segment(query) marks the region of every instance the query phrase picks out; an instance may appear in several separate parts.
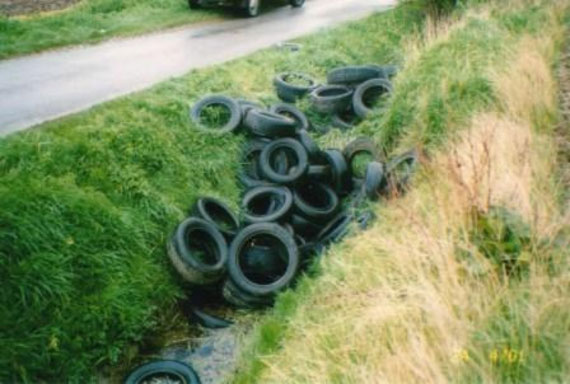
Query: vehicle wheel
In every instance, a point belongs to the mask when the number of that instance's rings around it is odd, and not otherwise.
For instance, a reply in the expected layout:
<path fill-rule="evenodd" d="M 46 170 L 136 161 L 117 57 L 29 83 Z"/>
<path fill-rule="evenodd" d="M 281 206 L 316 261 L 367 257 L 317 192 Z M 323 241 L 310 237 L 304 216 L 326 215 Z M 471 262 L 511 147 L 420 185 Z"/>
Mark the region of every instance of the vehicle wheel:
<path fill-rule="evenodd" d="M 265 222 L 274 222 L 282 219 L 288 214 L 292 206 L 293 198 L 291 191 L 287 187 L 267 186 L 260 186 L 249 191 L 244 195 L 242 205 L 244 212 L 244 221 L 250 224 Z"/>
<path fill-rule="evenodd" d="M 236 236 L 230 247 L 227 265 L 230 278 L 240 289 L 251 295 L 264 297 L 273 296 L 290 285 L 297 274 L 299 263 L 298 247 L 293 237 L 287 230 L 275 223 L 258 223 L 245 228 Z M 243 258 L 252 246 L 270 247 L 272 254 L 277 256 L 282 262 L 277 276 L 267 276 L 258 274 L 252 275 L 243 270 Z"/>
<path fill-rule="evenodd" d="M 293 7 L 302 7 L 304 5 L 305 1 L 306 0 L 290 0 L 290 5 Z"/>
<path fill-rule="evenodd" d="M 392 85 L 387 79 L 372 79 L 363 83 L 357 87 L 353 95 L 353 110 L 357 116 L 363 119 L 374 109 L 374 103 L 384 95 L 390 96 L 392 92 Z"/>
<path fill-rule="evenodd" d="M 364 183 L 364 192 L 370 200 L 376 200 L 378 197 L 378 195 L 385 187 L 386 182 L 384 166 L 378 162 L 374 161 L 369 163 L 367 167 L 366 172 Z"/>
<path fill-rule="evenodd" d="M 303 130 L 308 131 L 310 127 L 310 124 L 305 114 L 293 105 L 284 103 L 280 103 L 274 105 L 269 108 L 269 111 L 289 118 L 295 121 L 297 133 Z"/>
<path fill-rule="evenodd" d="M 253 108 L 248 110 L 248 111 L 242 124 L 254 135 L 265 137 L 287 137 L 294 136 L 297 128 L 297 124 L 296 121 L 286 116 L 263 110 Z"/>
<path fill-rule="evenodd" d="M 282 184 L 292 184 L 296 182 L 306 174 L 309 165 L 307 151 L 299 141 L 289 138 L 284 138 L 272 142 L 265 147 L 261 153 L 259 161 L 261 172 L 265 177 L 275 183 Z M 287 157 L 288 161 L 287 169 L 283 172 L 275 166 L 276 155 L 285 153 Z"/>
<path fill-rule="evenodd" d="M 125 384 L 138 384 L 154 382 L 156 380 L 159 382 L 175 382 L 185 384 L 199 384 L 200 382 L 199 378 L 195 371 L 188 365 L 179 361 L 167 360 L 163 360 L 161 361 L 156 361 L 142 365 L 135 369 L 125 380 Z"/>
<path fill-rule="evenodd" d="M 348 66 L 336 68 L 330 71 L 327 75 L 327 80 L 328 84 L 339 84 L 353 86 L 364 82 L 371 79 L 380 78 L 385 78 L 385 73 L 382 67 L 375 65 L 364 65 L 362 66 Z"/>
<path fill-rule="evenodd" d="M 190 9 L 197 9 L 201 8 L 200 0 L 190 0 L 188 1 Z"/>
<path fill-rule="evenodd" d="M 238 218 L 226 204 L 214 198 L 204 197 L 206 198 L 200 198 L 195 204 L 192 211 L 194 215 L 212 223 L 229 241 L 235 236 L 239 228 L 239 222 Z"/>
<path fill-rule="evenodd" d="M 190 117 L 196 128 L 204 132 L 222 134 L 230 133 L 236 130 L 239 126 L 242 120 L 242 110 L 238 103 L 234 99 L 221 95 L 213 95 L 204 98 L 195 103 L 190 110 Z M 202 121 L 203 113 L 208 107 L 212 107 L 215 106 L 220 107 L 226 110 L 229 116 L 226 123 L 216 127 L 210 127 Z"/>
<path fill-rule="evenodd" d="M 316 81 L 306 74 L 295 72 L 280 73 L 274 78 L 273 83 L 278 96 L 282 101 L 294 103 L 297 100 L 302 98 L 312 90 L 313 90 L 316 84 Z"/>
<path fill-rule="evenodd" d="M 246 7 L 244 10 L 246 17 L 256 17 L 259 15 L 259 11 L 260 5 L 259 7 L 260 0 L 248 0 L 247 3 Z"/>
<path fill-rule="evenodd" d="M 224 275 L 228 248 L 226 240 L 213 224 L 202 219 L 196 218 L 188 218 L 178 226 L 171 241 L 168 242 L 167 247 L 168 254 L 174 267 L 187 282 L 198 285 L 205 285 L 218 281 Z"/>
<path fill-rule="evenodd" d="M 327 185 L 322 183 L 307 181 L 296 188 L 293 194 L 294 209 L 298 214 L 316 222 L 325 222 L 331 218 L 336 212 L 339 207 L 339 199 L 335 192 Z"/>
<path fill-rule="evenodd" d="M 351 102 L 353 92 L 352 89 L 342 85 L 324 85 L 317 88 L 310 94 L 312 104 L 317 111 L 324 114 L 334 114 L 347 109 Z"/>
<path fill-rule="evenodd" d="M 327 245 L 334 242 L 338 242 L 348 233 L 350 228 L 350 224 L 352 220 L 352 216 L 345 212 L 341 212 L 324 227 L 317 237 L 317 241 L 323 245 Z"/>
<path fill-rule="evenodd" d="M 271 305 L 273 302 L 273 297 L 261 297 L 252 295 L 245 292 L 235 285 L 235 283 L 228 277 L 223 285 L 222 295 L 227 302 L 232 305 L 239 308 L 253 309 L 265 307 Z"/>
<path fill-rule="evenodd" d="M 332 185 L 337 194 L 342 195 L 347 193 L 351 190 L 352 182 L 348 165 L 342 153 L 335 149 L 324 150 L 323 154 L 331 168 Z"/>

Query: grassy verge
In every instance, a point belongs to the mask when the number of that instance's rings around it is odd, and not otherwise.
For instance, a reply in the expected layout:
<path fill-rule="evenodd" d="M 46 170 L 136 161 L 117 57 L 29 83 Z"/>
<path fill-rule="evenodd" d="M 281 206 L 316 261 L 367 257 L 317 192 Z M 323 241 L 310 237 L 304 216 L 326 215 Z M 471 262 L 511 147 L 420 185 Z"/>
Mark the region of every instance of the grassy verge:
<path fill-rule="evenodd" d="M 186 0 L 163 0 L 159 1 L 145 0 L 84 0 L 69 9 L 62 11 L 23 17 L 4 17 L 0 14 L 0 59 L 16 55 L 20 55 L 63 46 L 97 42 L 117 36 L 133 35 L 165 28 L 220 18 L 222 14 L 216 11 L 196 10 L 190 10 Z"/>
<path fill-rule="evenodd" d="M 379 220 L 373 227 L 330 249 L 319 267 L 319 276 L 303 280 L 296 291 L 282 294 L 274 311 L 259 325 L 242 357 L 243 365 L 233 382 L 252 383 L 502 382 L 563 382 L 569 377 L 568 330 L 570 326 L 570 303 L 567 293 L 570 287 L 569 240 L 570 217 L 561 208 L 561 188 L 556 177 L 556 146 L 553 130 L 557 116 L 556 89 L 551 72 L 563 32 L 565 2 L 511 1 L 478 6 L 437 25 L 427 22 L 424 32 L 404 42 L 406 64 L 395 85 L 395 92 L 389 113 L 363 123 L 358 130 L 373 135 L 392 152 L 410 145 L 422 145 L 430 156 L 415 182 L 414 190 L 400 200 L 376 207 Z"/>
<path fill-rule="evenodd" d="M 90 382 L 101 367 L 124 359 L 126 348 L 151 332 L 183 293 L 165 255 L 164 241 L 172 229 L 184 216 L 189 205 L 201 194 L 218 196 L 235 205 L 240 191 L 235 178 L 239 150 L 243 139 L 239 136 L 209 137 L 191 128 L 187 113 L 188 106 L 206 93 L 220 92 L 270 103 L 277 100 L 270 82 L 275 73 L 288 70 L 304 71 L 323 78 L 327 70 L 338 65 L 356 63 L 403 63 L 402 46 L 404 39 L 417 33 L 424 21 L 419 13 L 401 8 L 304 39 L 301 53 L 288 53 L 278 49 L 267 50 L 228 64 L 193 72 L 184 77 L 172 80 L 146 91 L 99 106 L 89 111 L 50 123 L 38 128 L 0 139 L 0 280 L 3 284 L 0 299 L 0 382 L 40 381 L 55 382 Z M 346 141 L 349 137 L 332 133 L 326 141 Z"/>

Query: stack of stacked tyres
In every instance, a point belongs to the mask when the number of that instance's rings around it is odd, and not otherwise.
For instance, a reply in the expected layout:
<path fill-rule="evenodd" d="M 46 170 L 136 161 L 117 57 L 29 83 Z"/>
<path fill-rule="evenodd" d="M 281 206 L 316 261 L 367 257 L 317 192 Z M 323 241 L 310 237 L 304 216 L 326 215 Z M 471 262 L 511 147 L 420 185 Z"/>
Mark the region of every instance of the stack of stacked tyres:
<path fill-rule="evenodd" d="M 349 128 L 377 108 L 376 101 L 390 95 L 392 91 L 390 79 L 396 72 L 395 67 L 369 65 L 338 68 L 328 73 L 326 85 L 320 85 L 308 75 L 300 73 L 287 73 L 276 76 L 273 83 L 282 102 L 266 108 L 257 103 L 219 95 L 204 97 L 191 108 L 190 117 L 197 129 L 218 134 L 243 132 L 250 138 L 243 150 L 239 179 L 244 189 L 239 216 L 221 200 L 207 197 L 199 199 L 192 208 L 189 217 L 178 225 L 167 246 L 169 256 L 175 268 L 188 283 L 201 286 L 219 286 L 226 301 L 237 307 L 253 308 L 271 305 L 276 295 L 294 283 L 297 276 L 325 247 L 346 235 L 352 222 L 363 225 L 369 221 L 371 213 L 357 214 L 354 207 L 366 198 L 374 200 L 381 196 L 391 196 L 403 190 L 418 159 L 416 150 L 410 151 L 387 161 L 373 141 L 365 137 L 358 137 L 342 149 L 320 148 L 311 135 L 313 128 L 307 116 L 292 103 L 308 95 L 312 106 L 318 113 L 331 115 L 333 123 L 341 129 Z M 228 119 L 214 130 L 203 123 L 205 110 L 213 105 L 227 110 Z M 369 158 L 364 175 L 353 171 L 355 158 L 364 153 Z"/>

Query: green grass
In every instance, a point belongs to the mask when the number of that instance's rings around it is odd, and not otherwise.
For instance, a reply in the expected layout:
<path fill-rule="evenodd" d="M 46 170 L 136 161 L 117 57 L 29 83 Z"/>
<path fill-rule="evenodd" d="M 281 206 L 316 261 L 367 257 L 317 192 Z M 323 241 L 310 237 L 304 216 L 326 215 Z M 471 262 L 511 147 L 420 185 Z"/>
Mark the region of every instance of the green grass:
<path fill-rule="evenodd" d="M 27 54 L 43 50 L 70 45 L 97 42 L 117 36 L 133 35 L 165 28 L 222 18 L 226 13 L 219 10 L 190 10 L 186 0 L 83 0 L 78 4 L 64 11 L 24 17 L 7 17 L 0 15 L 0 59 L 16 55 Z"/>
<path fill-rule="evenodd" d="M 96 107 L 89 111 L 46 124 L 38 128 L 0 139 L 0 275 L 3 285 L 0 303 L 0 382 L 26 381 L 89 382 L 100 368 L 121 361 L 127 346 L 156 331 L 161 314 L 168 313 L 183 292 L 165 254 L 165 241 L 174 227 L 185 215 L 189 206 L 201 195 L 219 196 L 235 206 L 240 192 L 235 176 L 238 166 L 238 156 L 243 140 L 241 136 L 209 136 L 193 128 L 188 118 L 188 106 L 207 93 L 224 93 L 269 103 L 278 101 L 270 81 L 277 72 L 295 70 L 309 72 L 322 79 L 328 69 L 338 65 L 357 63 L 403 63 L 401 40 L 421 29 L 422 17 L 417 13 L 399 9 L 300 40 L 304 44 L 302 52 L 291 53 L 270 49 L 224 65 L 192 72 L 186 76 L 166 82 L 149 90 Z M 378 37 L 373 45 L 370 36 Z"/>
<path fill-rule="evenodd" d="M 544 4 L 531 4 L 510 9 L 493 8 L 491 18 L 479 18 L 464 10 L 454 18 L 463 18 L 464 24 L 450 31 L 446 37 L 420 45 L 416 57 L 410 59 L 396 81 L 388 113 L 370 117 L 353 132 L 373 136 L 390 154 L 413 145 L 423 147 L 432 154 L 465 128 L 477 114 L 496 109 L 499 102 L 493 82 L 493 74 L 502 72 L 513 59 L 513 49 L 523 37 L 551 36 L 539 26 L 552 25 L 551 14 Z M 304 277 L 294 292 L 287 292 L 280 297 L 274 310 L 259 324 L 242 356 L 242 365 L 232 383 L 343 383 L 362 382 L 355 378 L 367 377 L 370 382 L 377 382 L 366 374 L 378 369 L 367 357 L 373 351 L 358 349 L 350 335 L 361 323 L 350 325 L 353 308 L 346 301 L 368 295 L 374 300 L 374 293 L 361 288 L 350 290 L 349 286 L 367 284 L 348 280 L 363 276 L 375 282 L 387 280 L 397 287 L 405 277 L 391 276 L 366 271 L 366 260 L 377 258 L 382 271 L 389 274 L 393 266 L 388 257 L 401 258 L 400 248 L 393 254 L 367 252 L 366 245 L 355 251 L 352 244 L 335 246 L 325 255 L 332 260 L 323 262 L 324 271 L 317 265 L 317 277 Z M 497 382 L 534 382 L 548 378 L 558 383 L 567 371 L 564 366 L 568 363 L 566 331 L 570 318 L 563 302 L 541 302 L 548 313 L 532 330 L 529 319 L 536 315 L 536 302 L 528 301 L 534 292 L 529 280 L 514 280 L 497 300 L 496 308 L 486 322 L 472 330 L 471 349 L 463 351 L 472 361 L 462 368 L 462 375 L 456 382 L 488 382 L 490 376 Z M 545 246 L 527 250 L 526 257 L 532 256 L 539 266 L 533 276 L 536 281 L 556 279 L 562 286 L 542 284 L 540 288 L 549 289 L 560 298 L 567 287 L 568 259 L 567 238 L 554 245 L 551 237 L 540 241 Z M 385 209 L 378 209 L 382 228 L 373 228 L 370 235 L 358 237 L 360 242 L 384 236 L 387 228 L 402 230 L 400 221 L 391 221 Z M 385 339 L 368 340 L 367 347 L 390 351 L 399 348 L 386 341 L 397 338 L 386 330 Z M 546 119 L 534 126 L 539 131 L 556 123 L 551 109 Z M 383 371 L 377 380 L 389 382 L 408 382 L 401 378 L 391 379 Z M 420 323 L 416 329 L 403 329 L 413 333 L 406 340 L 422 334 L 424 325 Z M 436 187 L 423 179 L 426 194 L 432 193 Z M 550 262 L 556 266 L 549 273 L 539 274 Z M 389 322 L 392 318 L 379 309 L 377 316 Z M 378 37 L 377 46 L 390 41 L 390 37 Z M 496 242 L 496 238 L 488 236 L 485 241 Z M 389 307 L 384 311 L 396 317 Z M 496 353 L 497 361 L 489 361 Z M 425 313 L 422 318 L 429 318 L 430 313 Z M 372 365 L 365 368 L 364 360 Z M 340 367 L 351 366 L 352 371 Z M 374 337 L 362 335 L 363 339 Z"/>

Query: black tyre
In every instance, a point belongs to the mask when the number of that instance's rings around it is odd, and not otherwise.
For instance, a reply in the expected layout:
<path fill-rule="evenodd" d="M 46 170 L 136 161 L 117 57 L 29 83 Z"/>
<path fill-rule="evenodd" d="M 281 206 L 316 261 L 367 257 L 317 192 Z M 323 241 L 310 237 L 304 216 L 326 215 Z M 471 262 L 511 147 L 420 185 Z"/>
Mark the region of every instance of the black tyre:
<path fill-rule="evenodd" d="M 300 143 L 302 144 L 311 160 L 317 160 L 321 158 L 321 151 L 316 142 L 312 138 L 310 134 L 306 130 L 302 130 L 298 132 L 297 137 Z"/>
<path fill-rule="evenodd" d="M 304 5 L 305 1 L 306 0 L 290 0 L 290 5 L 293 7 L 302 7 Z"/>
<path fill-rule="evenodd" d="M 284 262 L 277 254 L 273 253 L 272 248 L 265 246 L 253 245 L 244 252 L 242 259 L 242 269 L 246 274 L 259 275 L 264 275 L 267 277 L 274 278 L 279 276 L 280 271 L 283 267 Z M 283 226 L 289 233 L 293 235 L 288 229 Z"/>
<path fill-rule="evenodd" d="M 261 186 L 250 190 L 243 196 L 242 205 L 244 213 L 244 221 L 249 224 L 267 222 L 273 222 L 281 220 L 287 217 L 292 207 L 293 198 L 290 190 L 286 187 L 268 186 Z"/>
<path fill-rule="evenodd" d="M 350 224 L 352 220 L 352 216 L 346 213 L 347 212 L 342 212 L 330 221 L 320 232 L 317 237 L 317 242 L 322 244 L 327 245 L 333 242 L 339 242 L 348 232 L 350 228 Z"/>
<path fill-rule="evenodd" d="M 334 114 L 347 109 L 351 102 L 352 95 L 353 91 L 348 87 L 341 85 L 324 85 L 315 89 L 310 95 L 312 104 L 313 106 L 318 112 L 326 114 Z"/>
<path fill-rule="evenodd" d="M 310 76 L 302 73 L 290 72 L 286 73 L 281 73 L 274 78 L 273 83 L 279 98 L 286 102 L 294 102 L 299 99 L 304 97 L 306 95 L 315 87 L 316 83 Z"/>
<path fill-rule="evenodd" d="M 372 200 L 376 200 L 381 192 L 385 189 L 386 181 L 384 167 L 381 163 L 373 161 L 369 163 L 367 167 L 366 172 L 365 178 L 363 186 L 364 192 L 368 198 Z"/>
<path fill-rule="evenodd" d="M 322 183 L 307 181 L 296 188 L 293 194 L 293 206 L 296 213 L 307 218 L 312 221 L 319 222 L 325 222 L 335 215 L 339 207 L 339 199 L 335 192 L 327 185 Z"/>
<path fill-rule="evenodd" d="M 309 130 L 310 126 L 309 120 L 303 112 L 294 106 L 290 104 L 283 103 L 279 103 L 271 106 L 269 110 L 270 112 L 287 117 L 295 121 L 296 125 L 296 131 L 298 132 L 302 130 Z"/>
<path fill-rule="evenodd" d="M 327 82 L 330 84 L 338 84 L 351 86 L 362 83 L 368 80 L 378 78 L 385 78 L 385 73 L 382 67 L 375 65 L 365 65 L 363 66 L 348 66 L 336 68 L 330 71 L 327 75 Z"/>
<path fill-rule="evenodd" d="M 290 222 L 294 229 L 296 234 L 301 236 L 306 239 L 311 239 L 319 233 L 322 228 L 320 224 L 315 223 L 301 216 L 296 214 L 291 214 Z"/>
<path fill-rule="evenodd" d="M 364 118 L 375 108 L 373 104 L 380 98 L 386 95 L 390 95 L 392 92 L 392 85 L 387 79 L 373 79 L 365 82 L 357 87 L 353 95 L 352 103 L 355 114 L 360 118 Z"/>
<path fill-rule="evenodd" d="M 347 162 L 341 152 L 335 149 L 328 149 L 323 152 L 324 157 L 331 169 L 331 174 L 332 186 L 336 193 L 340 195 L 345 194 L 351 190 L 352 183 Z"/>
<path fill-rule="evenodd" d="M 342 130 L 349 130 L 359 123 L 359 119 L 354 113 L 353 109 L 351 104 L 347 109 L 347 110 L 335 113 L 332 117 L 331 121 L 332 125 Z"/>
<path fill-rule="evenodd" d="M 387 191 L 389 194 L 393 194 L 402 192 L 406 189 L 413 174 L 414 173 L 419 161 L 419 155 L 417 150 L 413 149 L 398 156 L 390 160 L 386 165 Z"/>
<path fill-rule="evenodd" d="M 262 308 L 271 305 L 273 302 L 273 297 L 269 296 L 263 297 L 255 296 L 245 292 L 238 287 L 229 278 L 223 283 L 222 295 L 227 302 L 232 305 L 239 308 L 253 309 Z"/>
<path fill-rule="evenodd" d="M 228 246 L 223 236 L 212 223 L 199 218 L 188 218 L 179 225 L 175 231 L 172 239 L 167 245 L 168 254 L 174 267 L 187 282 L 198 285 L 203 285 L 212 283 L 217 281 L 224 275 L 228 252 Z"/>
<path fill-rule="evenodd" d="M 205 132 L 221 134 L 230 133 L 238 128 L 242 120 L 242 110 L 239 105 L 234 99 L 220 95 L 211 95 L 200 100 L 190 109 L 190 117 L 198 129 Z M 213 107 L 214 106 L 220 106 L 228 110 L 229 116 L 228 121 L 223 125 L 212 129 L 202 122 L 202 115 L 204 110 L 209 107 Z"/>
<path fill-rule="evenodd" d="M 228 272 L 231 279 L 239 288 L 245 292 L 255 296 L 268 296 L 273 295 L 286 288 L 291 284 L 297 273 L 299 265 L 299 259 L 298 248 L 293 237 L 289 232 L 277 224 L 271 223 L 259 223 L 244 228 L 235 238 L 230 247 L 228 262 Z M 242 258 L 246 251 L 254 245 L 269 247 L 272 249 L 272 253 L 278 256 L 283 262 L 283 268 L 281 268 L 277 277 L 272 277 L 261 275 L 250 275 L 245 273 L 242 267 Z"/>
<path fill-rule="evenodd" d="M 259 158 L 263 149 L 270 143 L 270 140 L 261 138 L 252 140 L 247 144 L 242 154 L 240 162 L 241 162 L 241 167 L 238 173 L 238 178 L 242 185 L 248 189 L 250 189 L 258 186 L 269 185 L 270 183 L 264 180 L 261 173 L 259 163 Z"/>
<path fill-rule="evenodd" d="M 310 165 L 307 172 L 307 177 L 312 180 L 319 180 L 324 181 L 324 180 L 328 181 L 331 180 L 331 167 L 328 165 Z"/>
<path fill-rule="evenodd" d="M 200 198 L 195 204 L 192 210 L 193 214 L 213 224 L 227 239 L 231 240 L 239 228 L 239 220 L 236 214 L 226 204 L 219 200 L 208 197 Z"/>
<path fill-rule="evenodd" d="M 242 116 L 245 117 L 247 113 L 250 109 L 258 109 L 263 110 L 264 106 L 258 103 L 243 99 L 238 99 L 236 100 L 242 111 Z"/>
<path fill-rule="evenodd" d="M 193 319 L 199 324 L 206 328 L 211 329 L 221 329 L 230 327 L 234 323 L 232 322 L 216 316 L 211 315 L 195 307 L 190 308 L 192 320 Z"/>
<path fill-rule="evenodd" d="M 342 153 L 346 160 L 350 171 L 352 175 L 353 183 L 360 184 L 364 181 L 367 164 L 357 164 L 358 163 L 362 163 L 361 157 L 365 156 L 364 160 L 367 162 L 376 161 L 381 161 L 382 158 L 380 150 L 374 142 L 367 137 L 358 137 L 352 141 L 344 148 Z"/>
<path fill-rule="evenodd" d="M 249 109 L 245 117 L 243 124 L 254 135 L 273 138 L 278 137 L 290 137 L 295 135 L 297 123 L 293 119 L 271 112 L 258 109 Z"/>
<path fill-rule="evenodd" d="M 260 168 L 263 175 L 268 179 L 276 183 L 288 185 L 296 182 L 306 174 L 308 167 L 308 157 L 307 152 L 303 146 L 299 141 L 290 138 L 286 138 L 273 141 L 264 148 L 259 159 Z M 286 154 L 288 161 L 288 169 L 284 172 L 280 172 L 280 170 L 275 168 L 276 157 L 281 155 Z"/>
<path fill-rule="evenodd" d="M 188 365 L 179 361 L 167 360 L 163 360 L 161 361 L 155 361 L 140 366 L 130 373 L 123 383 L 128 384 L 140 384 L 163 380 L 166 382 L 174 382 L 184 384 L 200 384 L 199 378 L 196 372 Z"/>

